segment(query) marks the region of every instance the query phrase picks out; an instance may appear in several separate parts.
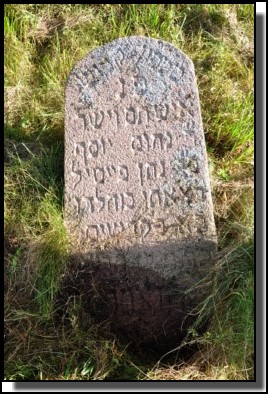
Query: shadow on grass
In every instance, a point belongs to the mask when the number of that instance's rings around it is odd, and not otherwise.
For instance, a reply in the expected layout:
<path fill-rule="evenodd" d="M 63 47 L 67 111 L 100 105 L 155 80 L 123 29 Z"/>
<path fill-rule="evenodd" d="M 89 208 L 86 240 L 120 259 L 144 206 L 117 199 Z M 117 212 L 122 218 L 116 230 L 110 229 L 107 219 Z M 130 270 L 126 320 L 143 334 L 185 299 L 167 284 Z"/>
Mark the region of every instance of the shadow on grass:
<path fill-rule="evenodd" d="M 5 140 L 11 140 L 15 142 L 22 143 L 28 143 L 37 145 L 49 148 L 55 144 L 64 144 L 64 138 L 63 125 L 59 125 L 59 127 L 43 130 L 43 131 L 38 127 L 34 130 L 29 131 L 29 127 L 23 124 L 23 119 L 14 124 L 4 123 L 4 136 Z"/>
<path fill-rule="evenodd" d="M 206 296 L 203 288 L 190 295 L 186 292 L 206 275 L 214 266 L 213 252 L 216 244 L 203 238 L 179 243 L 172 242 L 155 246 L 136 245 L 126 251 L 115 249 L 89 254 L 77 254 L 70 257 L 58 296 L 57 305 L 61 315 L 75 298 L 81 302 L 85 324 L 93 320 L 98 324 L 107 321 L 111 322 L 111 329 L 115 336 L 126 343 L 130 343 L 136 348 L 145 348 L 153 350 L 159 355 L 176 347 L 183 339 L 194 318 L 191 314 L 191 310 Z"/>
<path fill-rule="evenodd" d="M 132 257 L 155 258 L 162 254 L 162 264 L 168 264 L 167 255 L 174 256 L 182 247 L 185 252 L 184 259 L 176 261 L 178 283 L 173 277 L 165 278 L 151 267 L 147 268 L 123 264 L 122 251 L 115 249 L 90 255 L 76 254 L 69 256 L 67 265 L 60 270 L 53 270 L 59 279 L 58 291 L 51 300 L 53 307 L 48 315 L 42 315 L 38 309 L 37 292 L 42 288 L 42 282 L 46 281 L 46 290 L 50 291 L 47 274 L 53 271 L 47 267 L 46 272 L 38 270 L 47 261 L 33 261 L 33 266 L 28 266 L 29 251 L 24 250 L 22 254 L 17 256 L 16 267 L 13 263 L 19 245 L 7 245 L 6 288 L 5 355 L 7 379 L 18 380 L 39 380 L 43 377 L 47 379 L 67 379 L 75 372 L 78 378 L 93 378 L 98 370 L 109 379 L 138 379 L 139 368 L 146 370 L 154 365 L 166 352 L 175 348 L 180 344 L 195 318 L 188 313 L 206 295 L 201 290 L 190 296 L 185 293 L 187 286 L 193 284 L 209 270 L 213 263 L 211 259 L 199 257 L 215 247 L 208 241 L 196 240 L 185 245 L 176 243 L 170 244 L 163 255 L 163 245 L 132 248 Z M 188 346 L 172 356 L 185 361 L 196 350 L 196 346 Z M 89 362 L 94 373 L 82 374 Z M 57 257 L 57 249 L 48 252 Z M 51 259 L 50 264 L 58 264 L 61 262 Z M 115 258 L 119 264 L 113 264 Z M 140 367 L 133 367 L 132 362 Z M 46 249 L 52 248 L 48 243 Z M 45 244 L 39 247 L 44 248 Z"/>
<path fill-rule="evenodd" d="M 225 16 L 221 13 L 213 9 L 211 12 L 203 8 L 203 5 L 196 5 L 196 7 L 187 12 L 185 21 L 183 25 L 183 30 L 186 36 L 191 36 L 197 34 L 201 31 L 212 35 L 221 31 L 224 27 L 228 26 L 228 21 Z"/>

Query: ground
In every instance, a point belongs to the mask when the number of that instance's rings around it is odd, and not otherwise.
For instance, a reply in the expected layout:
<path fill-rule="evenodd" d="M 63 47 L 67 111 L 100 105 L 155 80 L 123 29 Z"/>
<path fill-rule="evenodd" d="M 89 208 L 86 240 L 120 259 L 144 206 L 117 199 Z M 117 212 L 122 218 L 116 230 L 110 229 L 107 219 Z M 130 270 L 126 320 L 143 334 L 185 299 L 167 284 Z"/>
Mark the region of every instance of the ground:
<path fill-rule="evenodd" d="M 254 357 L 253 178 L 253 86 L 254 72 L 253 55 L 254 7 L 250 4 L 217 4 L 103 5 L 6 4 L 4 17 L 5 39 L 5 295 L 5 379 L 10 380 L 101 380 L 105 379 L 164 380 L 212 380 L 239 379 L 246 380 L 254 378 Z M 65 84 L 72 67 L 91 50 L 116 38 L 130 35 L 142 35 L 166 40 L 184 51 L 194 62 L 197 77 L 208 156 L 215 214 L 219 243 L 218 263 L 210 276 L 198 285 L 209 289 L 210 296 L 193 311 L 196 318 L 184 342 L 167 356 L 155 354 L 153 350 L 133 349 L 114 335 L 108 322 L 98 324 L 85 318 L 81 294 L 70 296 L 64 308 L 57 303 L 62 281 L 68 270 L 68 259 L 71 253 L 63 222 L 63 152 L 64 126 L 63 109 Z"/>

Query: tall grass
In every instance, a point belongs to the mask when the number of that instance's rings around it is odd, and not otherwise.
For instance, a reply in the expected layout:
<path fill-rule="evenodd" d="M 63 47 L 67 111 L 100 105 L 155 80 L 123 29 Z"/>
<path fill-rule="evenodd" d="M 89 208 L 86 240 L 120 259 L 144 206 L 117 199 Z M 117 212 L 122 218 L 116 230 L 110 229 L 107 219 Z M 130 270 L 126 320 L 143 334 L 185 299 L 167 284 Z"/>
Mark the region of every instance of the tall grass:
<path fill-rule="evenodd" d="M 253 35 L 254 7 L 249 4 L 179 4 L 78 5 L 68 4 L 6 4 L 4 14 L 5 44 L 5 289 L 5 367 L 6 379 L 20 380 L 29 379 L 167 379 L 252 379 L 253 375 L 253 214 L 252 210 L 253 146 Z M 64 130 L 63 119 L 64 87 L 68 76 L 75 63 L 96 47 L 117 38 L 130 35 L 141 35 L 164 39 L 186 52 L 194 60 L 199 88 L 212 184 L 215 213 L 221 252 L 217 266 L 203 285 L 210 286 L 212 295 L 196 311 L 196 323 L 189 332 L 186 342 L 193 342 L 200 347 L 189 365 L 159 365 L 153 369 L 150 361 L 134 355 L 114 340 L 107 326 L 97 326 L 92 323 L 90 331 L 83 324 L 84 315 L 79 297 L 70 298 L 65 306 L 65 320 L 58 319 L 55 295 L 59 287 L 60 279 L 65 273 L 70 248 L 63 222 L 63 144 Z M 206 320 L 208 325 L 205 334 L 201 334 L 199 327 Z"/>

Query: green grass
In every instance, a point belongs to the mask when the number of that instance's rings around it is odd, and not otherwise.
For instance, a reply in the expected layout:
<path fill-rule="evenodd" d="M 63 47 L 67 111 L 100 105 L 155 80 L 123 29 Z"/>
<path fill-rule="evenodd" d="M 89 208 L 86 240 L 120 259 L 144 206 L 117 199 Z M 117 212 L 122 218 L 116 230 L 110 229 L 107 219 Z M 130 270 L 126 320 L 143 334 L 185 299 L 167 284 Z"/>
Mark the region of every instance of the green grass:
<path fill-rule="evenodd" d="M 210 295 L 203 304 L 198 306 L 196 324 L 197 328 L 199 323 L 209 322 L 209 328 L 203 336 L 198 336 L 198 331 L 193 328 L 189 334 L 189 341 L 193 340 L 199 343 L 203 343 L 207 346 L 206 363 L 214 366 L 221 367 L 223 363 L 230 369 L 230 378 L 232 378 L 235 370 L 240 377 L 239 372 L 244 372 L 246 379 L 252 379 L 254 375 L 253 361 L 254 347 L 254 311 L 252 307 L 254 303 L 254 251 L 253 244 L 248 244 L 236 245 L 223 250 L 222 256 L 210 277 L 205 279 L 199 286 L 208 286 Z"/>
<path fill-rule="evenodd" d="M 5 379 L 50 379 L 188 379 L 253 379 L 253 193 L 252 189 L 253 171 L 253 53 L 254 5 L 203 4 L 159 5 L 153 4 L 108 5 L 6 4 L 4 18 L 5 40 L 5 313 Z M 145 361 L 114 340 L 107 327 L 91 324 L 91 331 L 83 323 L 83 309 L 78 297 L 71 298 L 66 306 L 65 319 L 58 320 L 56 298 L 61 276 L 65 273 L 70 248 L 63 222 L 63 150 L 64 128 L 63 119 L 64 91 L 66 80 L 73 66 L 91 50 L 116 38 L 129 35 L 141 35 L 164 39 L 187 53 L 194 62 L 197 76 L 213 191 L 215 214 L 221 251 L 219 262 L 205 286 L 211 286 L 211 296 L 196 311 L 196 325 L 189 331 L 188 342 L 193 341 L 201 347 L 188 366 L 158 364 L 154 369 L 151 361 Z M 213 316 L 204 335 L 200 335 L 198 323 Z"/>

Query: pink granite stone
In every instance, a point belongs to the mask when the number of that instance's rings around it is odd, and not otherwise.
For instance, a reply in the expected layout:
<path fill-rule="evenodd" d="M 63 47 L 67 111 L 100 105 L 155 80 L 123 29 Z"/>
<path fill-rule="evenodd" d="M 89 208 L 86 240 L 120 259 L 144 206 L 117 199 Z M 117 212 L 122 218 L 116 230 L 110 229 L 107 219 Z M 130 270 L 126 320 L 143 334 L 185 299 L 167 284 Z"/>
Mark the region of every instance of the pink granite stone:
<path fill-rule="evenodd" d="M 197 85 L 192 61 L 182 52 L 165 41 L 142 37 L 129 37 L 118 39 L 94 50 L 76 65 L 69 77 L 65 94 L 65 220 L 67 228 L 76 246 L 91 253 L 94 248 L 110 249 L 109 264 L 125 264 L 129 267 L 148 269 L 166 279 L 175 278 L 179 288 L 183 291 L 200 279 L 211 266 L 211 259 L 216 247 L 216 233 L 209 179 L 205 140 L 202 125 Z"/>

